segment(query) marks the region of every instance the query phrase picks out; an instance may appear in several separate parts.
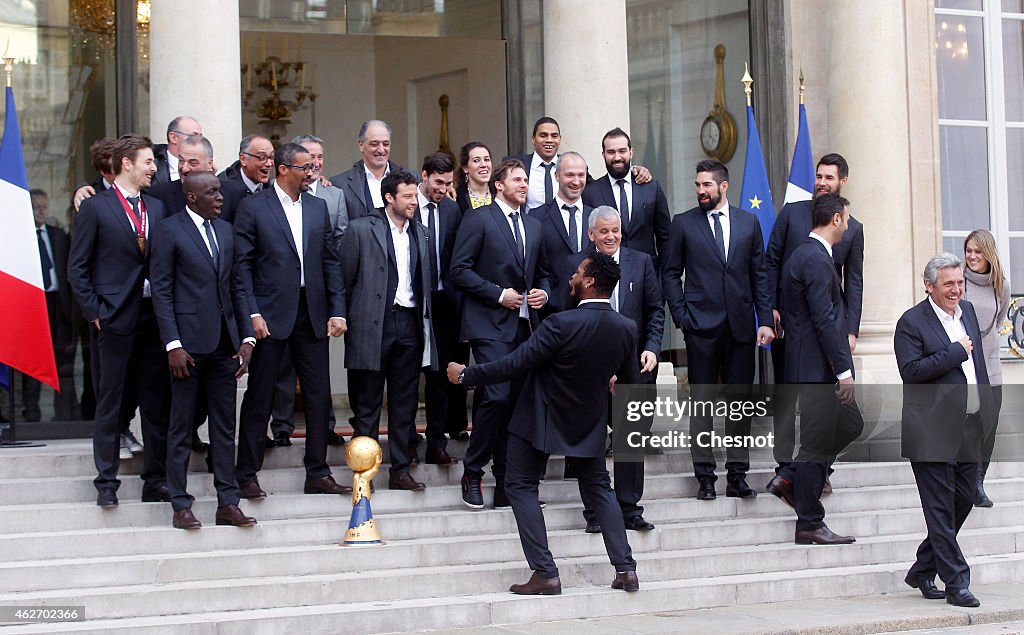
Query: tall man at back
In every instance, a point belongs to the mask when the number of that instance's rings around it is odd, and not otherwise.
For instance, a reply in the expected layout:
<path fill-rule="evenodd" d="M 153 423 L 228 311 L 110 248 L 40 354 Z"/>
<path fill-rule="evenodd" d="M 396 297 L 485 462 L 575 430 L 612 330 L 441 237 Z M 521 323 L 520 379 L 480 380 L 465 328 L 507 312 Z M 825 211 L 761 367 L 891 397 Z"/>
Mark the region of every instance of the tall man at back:
<path fill-rule="evenodd" d="M 400 166 L 390 162 L 391 142 L 391 127 L 381 120 L 368 120 L 361 125 L 358 135 L 358 146 L 361 158 L 349 170 L 331 177 L 332 184 L 344 191 L 349 219 L 353 220 L 384 208 L 384 203 L 381 193 L 381 182 L 385 175 Z"/>

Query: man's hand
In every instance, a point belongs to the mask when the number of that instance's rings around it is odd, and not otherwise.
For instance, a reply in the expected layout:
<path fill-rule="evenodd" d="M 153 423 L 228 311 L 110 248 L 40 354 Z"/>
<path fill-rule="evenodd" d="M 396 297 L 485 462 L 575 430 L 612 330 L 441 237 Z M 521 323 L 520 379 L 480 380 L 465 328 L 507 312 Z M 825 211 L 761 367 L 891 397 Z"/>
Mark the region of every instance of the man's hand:
<path fill-rule="evenodd" d="M 844 379 L 839 380 L 836 390 L 837 396 L 841 404 L 848 404 L 853 402 L 855 398 L 855 386 L 853 377 L 849 377 Z"/>
<path fill-rule="evenodd" d="M 101 329 L 100 325 L 100 321 L 98 318 L 94 320 L 93 319 L 92 323 L 99 332 Z"/>
<path fill-rule="evenodd" d="M 848 334 L 848 342 L 851 354 L 855 351 L 857 343 L 857 336 L 853 334 Z"/>
<path fill-rule="evenodd" d="M 543 291 L 535 288 L 530 290 L 527 296 L 527 300 L 529 307 L 535 310 L 541 309 L 547 303 L 547 294 Z"/>
<path fill-rule="evenodd" d="M 513 289 L 509 288 L 504 290 L 504 293 L 501 301 L 501 305 L 508 309 L 517 310 L 520 308 L 524 300 L 524 296 Z"/>
<path fill-rule="evenodd" d="M 256 338 L 259 339 L 266 339 L 270 334 L 266 322 L 262 316 L 257 315 L 251 318 L 253 330 Z"/>
<path fill-rule="evenodd" d="M 75 191 L 73 199 L 74 208 L 77 211 L 84 200 L 95 195 L 95 191 L 93 187 L 89 185 L 85 185 Z"/>
<path fill-rule="evenodd" d="M 247 372 L 254 347 L 251 343 L 242 343 L 236 354 L 232 356 L 232 359 L 239 359 L 240 365 L 234 376 L 237 381 L 239 379 Z"/>
<path fill-rule="evenodd" d="M 347 330 L 347 321 L 340 318 L 332 318 L 328 320 L 327 330 L 330 337 L 341 337 Z"/>
<path fill-rule="evenodd" d="M 446 195 L 450 200 L 455 201 L 457 200 L 457 195 L 456 190 L 454 186 L 454 182 L 446 189 Z"/>
<path fill-rule="evenodd" d="M 457 385 L 459 384 L 459 376 L 466 367 L 467 366 L 454 362 L 450 362 L 447 367 L 447 376 L 450 383 Z"/>
<path fill-rule="evenodd" d="M 764 346 L 771 344 L 775 337 L 775 332 L 772 327 L 766 325 L 758 327 L 757 338 L 759 345 Z"/>
<path fill-rule="evenodd" d="M 323 187 L 331 187 L 332 183 L 329 178 L 323 175 L 319 175 L 319 185 Z"/>
<path fill-rule="evenodd" d="M 634 181 L 638 184 L 644 184 L 653 180 L 653 177 L 650 171 L 646 167 L 638 165 L 634 165 L 632 169 Z"/>
<path fill-rule="evenodd" d="M 608 386 L 610 395 L 615 395 L 615 387 L 617 380 L 617 376 L 614 375 L 610 378 Z"/>
<path fill-rule="evenodd" d="M 168 352 L 168 365 L 174 377 L 179 379 L 183 379 L 190 376 L 188 366 L 195 366 L 195 360 L 181 347 Z"/>
<path fill-rule="evenodd" d="M 774 327 L 776 334 L 777 338 L 782 329 L 781 320 L 781 315 L 777 309 L 772 309 L 774 323 Z"/>
<path fill-rule="evenodd" d="M 657 357 L 653 352 L 645 350 L 642 353 L 640 357 L 640 369 L 642 373 L 648 373 L 655 369 L 658 363 Z"/>
<path fill-rule="evenodd" d="M 969 336 L 965 336 L 961 339 L 957 341 L 963 346 L 963 347 L 969 356 L 973 350 L 973 344 Z"/>

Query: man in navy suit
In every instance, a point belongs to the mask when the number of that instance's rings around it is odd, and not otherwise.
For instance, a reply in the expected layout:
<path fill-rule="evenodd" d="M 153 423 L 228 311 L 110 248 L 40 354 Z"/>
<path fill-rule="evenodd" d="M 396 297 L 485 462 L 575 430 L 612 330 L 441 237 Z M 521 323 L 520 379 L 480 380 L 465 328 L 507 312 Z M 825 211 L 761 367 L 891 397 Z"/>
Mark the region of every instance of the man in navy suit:
<path fill-rule="evenodd" d="M 452 257 L 450 278 L 463 297 L 461 338 L 469 342 L 475 359 L 482 363 L 504 357 L 527 339 L 538 322 L 538 313 L 550 298 L 545 280 L 541 280 L 541 225 L 536 219 L 522 216 L 521 210 L 526 200 L 528 185 L 526 171 L 519 160 L 510 159 L 500 162 L 492 175 L 492 187 L 496 193 L 494 202 L 467 215 L 458 229 Z M 508 506 L 504 485 L 507 430 L 512 405 L 516 401 L 521 381 L 512 380 L 483 387 L 475 396 L 473 410 L 473 432 L 464 461 L 464 471 L 461 484 L 464 504 L 473 509 L 483 509 L 481 484 L 484 468 L 493 457 L 492 469 L 496 480 L 495 507 Z"/>
<path fill-rule="evenodd" d="M 384 203 L 381 193 L 381 181 L 391 171 L 400 167 L 390 161 L 391 141 L 391 128 L 386 122 L 378 120 L 368 120 L 361 125 L 357 140 L 361 158 L 348 170 L 331 177 L 331 183 L 344 192 L 349 221 L 383 209 Z"/>
<path fill-rule="evenodd" d="M 208 139 L 200 135 L 185 137 L 178 145 L 178 168 L 179 180 L 154 185 L 146 193 L 161 200 L 169 216 L 184 211 L 186 204 L 183 180 L 189 174 L 203 172 L 214 173 L 214 158 L 212 145 Z M 237 207 L 244 195 L 241 188 L 225 188 L 222 180 L 221 193 L 223 200 L 218 218 L 229 223 L 233 222 Z"/>
<path fill-rule="evenodd" d="M 509 431 L 506 486 L 527 560 L 533 573 L 528 583 L 511 585 L 510 592 L 526 595 L 556 595 L 562 593 L 558 571 L 548 546 L 545 522 L 538 498 L 540 473 L 551 454 L 562 454 L 577 475 L 581 498 L 595 512 L 602 528 L 606 549 L 616 574 L 610 586 L 630 592 L 640 589 L 621 514 L 611 489 L 604 457 L 608 412 L 606 401 L 594 398 L 618 383 L 631 384 L 637 380 L 636 348 L 637 330 L 635 323 L 614 311 L 608 299 L 620 281 L 619 266 L 610 255 L 595 252 L 582 261 L 571 279 L 573 297 L 579 301 L 579 308 L 549 316 L 523 346 L 497 360 L 468 367 L 453 363 L 447 368 L 450 381 L 469 387 L 484 386 L 526 375 Z"/>
<path fill-rule="evenodd" d="M 585 226 L 592 209 L 581 201 L 581 195 L 586 185 L 587 165 L 582 156 L 575 152 L 569 152 L 562 154 L 554 171 L 558 187 L 557 192 L 549 203 L 530 210 L 530 216 L 540 221 L 542 228 L 542 252 L 541 259 L 546 269 L 543 274 L 556 298 L 568 293 L 568 275 L 560 270 L 565 259 L 580 252 L 589 253 L 593 246 Z M 547 310 L 558 310 L 552 303 Z"/>
<path fill-rule="evenodd" d="M 218 218 L 223 202 L 219 180 L 211 171 L 186 173 L 181 180 L 185 190 L 186 207 L 160 224 L 155 230 L 152 269 L 153 303 L 172 376 L 171 416 L 168 437 L 168 482 L 174 514 L 172 524 L 177 529 L 197 529 L 202 525 L 191 512 L 193 497 L 187 493 L 187 477 L 194 418 L 200 399 L 203 412 L 209 413 L 210 455 L 218 501 L 217 525 L 253 526 L 256 521 L 239 510 L 239 492 L 234 472 L 236 380 L 246 373 L 255 342 L 244 287 L 234 265 L 234 235 L 230 224 Z"/>
<path fill-rule="evenodd" d="M 631 249 L 648 253 L 659 270 L 664 266 L 671 216 L 665 194 L 657 180 L 640 180 L 632 167 L 633 149 L 628 134 L 620 128 L 614 128 L 605 134 L 602 140 L 602 154 L 608 174 L 587 185 L 583 194 L 584 204 L 593 207 L 608 205 L 619 210 L 622 223 L 622 244 Z"/>
<path fill-rule="evenodd" d="M 676 326 L 683 331 L 686 344 L 689 382 L 694 389 L 694 397 L 714 391 L 711 387 L 719 382 L 733 386 L 751 385 L 754 377 L 754 344 L 767 345 L 774 339 L 770 299 L 764 262 L 762 233 L 758 220 L 753 214 L 728 204 L 728 169 L 717 160 L 704 160 L 697 164 L 695 184 L 698 206 L 673 218 L 663 270 L 663 291 Z M 727 455 L 727 496 L 744 498 L 757 496 L 744 480 L 749 464 L 746 448 L 729 448 Z M 698 500 L 715 499 L 715 459 L 710 450 L 694 444 L 691 450 L 696 478 L 699 482 Z M 726 422 L 726 435 L 749 435 L 751 423 L 749 416 Z M 711 416 L 690 418 L 690 435 L 696 440 L 698 433 L 712 430 Z M 685 290 L 680 281 L 685 271 Z"/>
<path fill-rule="evenodd" d="M 904 580 L 930 600 L 943 598 L 956 606 L 977 607 L 981 602 L 969 591 L 970 569 L 956 539 L 973 506 L 977 469 L 982 454 L 980 440 L 993 429 L 994 404 L 990 390 L 978 319 L 971 303 L 961 299 L 964 290 L 963 263 L 957 255 L 942 253 L 930 259 L 924 270 L 924 283 L 928 298 L 906 311 L 896 325 L 894 349 L 904 387 L 902 419 L 902 455 L 911 461 L 927 527 L 927 536 L 918 548 L 916 560 Z M 944 592 L 937 589 L 933 581 L 936 575 L 945 583 Z"/>
<path fill-rule="evenodd" d="M 267 425 L 271 414 L 276 372 L 287 347 L 301 383 L 306 414 L 305 493 L 349 494 L 352 488 L 335 483 L 326 460 L 329 411 L 332 407 L 327 336 L 341 336 L 347 328 L 344 286 L 326 202 L 305 192 L 304 175 L 314 170 L 310 155 L 301 145 L 285 143 L 275 153 L 276 179 L 271 187 L 243 200 L 236 217 L 236 261 L 249 303 L 249 314 L 258 344 L 254 352 L 248 386 L 241 406 L 239 443 L 236 473 L 242 499 L 266 497 L 256 478 L 263 461 Z"/>
<path fill-rule="evenodd" d="M 787 328 L 785 310 L 782 305 L 782 268 L 796 249 L 803 244 L 812 228 L 811 214 L 812 200 L 787 203 L 781 210 L 774 224 L 765 255 L 773 312 L 777 334 Z M 848 330 L 847 337 L 851 354 L 855 349 L 860 324 L 863 293 L 863 254 L 864 242 L 863 225 L 851 216 L 848 229 L 840 242 L 833 247 L 833 261 L 842 285 L 843 311 Z M 775 438 L 774 452 L 780 468 L 792 460 L 795 441 L 795 404 L 788 399 L 796 396 L 796 391 L 781 390 L 776 393 L 773 419 Z M 849 168 L 845 159 L 839 154 L 830 153 L 823 156 L 817 164 L 814 198 L 830 193 L 839 195 L 848 178 Z M 777 383 L 784 382 L 786 337 L 776 338 L 771 350 Z M 831 490 L 826 480 L 826 492 Z"/>
<path fill-rule="evenodd" d="M 801 443 L 799 455 L 769 482 L 767 490 L 793 506 L 797 514 L 795 540 L 797 544 L 845 544 L 854 542 L 855 538 L 834 534 L 824 522 L 824 509 L 820 500 L 828 468 L 842 450 L 860 435 L 863 428 L 863 420 L 856 403 L 852 359 L 847 343 L 840 282 L 833 266 L 832 247 L 839 243 L 848 225 L 849 213 L 847 200 L 835 194 L 825 194 L 815 199 L 812 209 L 812 224 L 814 228 L 801 246 L 795 250 L 782 272 L 783 299 L 789 311 L 788 344 L 786 351 L 786 384 L 799 384 Z"/>
<path fill-rule="evenodd" d="M 166 440 L 170 385 L 167 364 L 153 310 L 149 276 L 151 230 L 165 215 L 162 203 L 140 191 L 149 186 L 156 169 L 150 139 L 130 133 L 119 138 L 113 147 L 114 186 L 82 202 L 75 223 L 68 263 L 68 278 L 86 320 L 92 324 L 92 364 L 99 364 L 95 426 L 93 436 L 94 456 L 98 474 L 94 482 L 98 491 L 97 504 L 104 508 L 117 507 L 118 459 L 123 389 L 130 375 L 138 382 L 145 460 L 142 497 L 143 502 L 165 502 L 171 500 L 166 486 Z"/>

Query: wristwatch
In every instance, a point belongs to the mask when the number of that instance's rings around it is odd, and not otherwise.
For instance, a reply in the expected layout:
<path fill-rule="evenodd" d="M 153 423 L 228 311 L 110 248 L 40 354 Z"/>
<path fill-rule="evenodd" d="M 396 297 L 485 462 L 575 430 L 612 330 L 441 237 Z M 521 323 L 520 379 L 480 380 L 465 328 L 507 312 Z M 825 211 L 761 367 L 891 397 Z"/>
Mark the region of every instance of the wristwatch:
<path fill-rule="evenodd" d="M 464 376 L 466 371 L 464 368 L 459 374 L 457 380 L 458 378 L 458 385 L 462 385 L 464 381 Z"/>

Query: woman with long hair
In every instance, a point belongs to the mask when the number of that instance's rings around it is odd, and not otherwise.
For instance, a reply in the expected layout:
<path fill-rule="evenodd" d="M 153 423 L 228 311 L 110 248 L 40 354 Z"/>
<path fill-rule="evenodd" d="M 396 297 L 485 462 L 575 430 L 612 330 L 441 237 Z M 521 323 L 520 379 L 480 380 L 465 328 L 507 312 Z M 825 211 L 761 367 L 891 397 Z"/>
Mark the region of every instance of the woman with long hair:
<path fill-rule="evenodd" d="M 999 358 L 999 332 L 1006 317 L 1010 298 L 1009 286 L 999 259 L 993 235 L 988 230 L 978 229 L 971 232 L 964 241 L 965 265 L 965 289 L 963 297 L 973 304 L 981 327 L 982 345 L 995 405 L 995 423 L 997 423 L 1002 399 L 1002 376 Z M 994 448 L 996 426 L 983 440 L 983 461 L 979 465 L 975 496 L 975 507 L 991 507 L 993 503 L 986 493 L 984 487 L 984 480 Z"/>
<path fill-rule="evenodd" d="M 478 141 L 472 141 L 461 147 L 460 151 L 456 193 L 456 200 L 463 216 L 470 210 L 492 203 L 493 193 L 489 185 L 492 172 L 492 162 L 490 150 L 486 145 Z"/>

